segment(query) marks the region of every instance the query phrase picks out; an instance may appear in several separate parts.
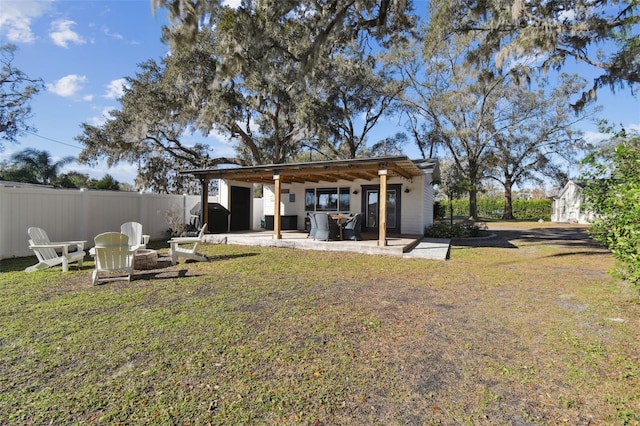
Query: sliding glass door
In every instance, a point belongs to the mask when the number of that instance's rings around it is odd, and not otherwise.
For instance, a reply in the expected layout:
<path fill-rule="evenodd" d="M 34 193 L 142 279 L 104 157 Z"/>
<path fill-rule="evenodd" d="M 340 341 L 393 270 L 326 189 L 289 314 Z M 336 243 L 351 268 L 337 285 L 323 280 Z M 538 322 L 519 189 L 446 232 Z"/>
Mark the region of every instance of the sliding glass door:
<path fill-rule="evenodd" d="M 364 231 L 369 232 L 378 233 L 379 228 L 379 185 L 366 185 L 362 187 L 362 202 L 364 213 Z M 401 233 L 400 215 L 401 209 L 401 185 L 387 185 L 386 210 L 386 225 L 387 233 Z"/>

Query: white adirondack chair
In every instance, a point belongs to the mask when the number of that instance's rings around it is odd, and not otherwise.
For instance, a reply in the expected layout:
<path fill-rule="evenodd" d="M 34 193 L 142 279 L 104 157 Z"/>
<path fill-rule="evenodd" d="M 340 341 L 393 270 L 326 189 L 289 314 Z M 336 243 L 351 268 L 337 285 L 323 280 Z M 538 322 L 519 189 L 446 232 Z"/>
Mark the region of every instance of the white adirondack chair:
<path fill-rule="evenodd" d="M 133 250 L 141 249 L 145 249 L 150 237 L 149 235 L 144 235 L 143 233 L 142 224 L 135 222 L 128 222 L 121 225 L 121 233 L 127 235 L 129 239 L 129 244 Z"/>
<path fill-rule="evenodd" d="M 86 241 L 77 241 L 51 242 L 46 232 L 42 228 L 36 227 L 28 227 L 29 243 L 29 248 L 33 250 L 38 260 L 38 264 L 26 268 L 24 272 L 31 272 L 51 267 L 62 264 L 62 272 L 67 272 L 69 263 L 77 262 L 78 268 L 82 267 L 83 260 L 86 254 L 83 250 Z M 72 246 L 76 246 L 75 252 L 68 249 Z"/>
<path fill-rule="evenodd" d="M 94 239 L 95 243 L 94 251 L 95 263 L 95 269 L 92 275 L 92 284 L 95 285 L 99 282 L 127 280 L 125 281 L 130 281 L 133 270 L 135 251 L 129 245 L 129 237 L 125 234 L 114 232 L 108 232 L 97 235 Z"/>
<path fill-rule="evenodd" d="M 175 237 L 168 241 L 170 245 L 169 255 L 171 258 L 172 265 L 175 265 L 181 257 L 198 261 L 208 261 L 206 256 L 197 252 L 197 249 L 200 243 L 204 241 L 204 234 L 206 230 L 207 224 L 204 224 L 197 237 Z"/>

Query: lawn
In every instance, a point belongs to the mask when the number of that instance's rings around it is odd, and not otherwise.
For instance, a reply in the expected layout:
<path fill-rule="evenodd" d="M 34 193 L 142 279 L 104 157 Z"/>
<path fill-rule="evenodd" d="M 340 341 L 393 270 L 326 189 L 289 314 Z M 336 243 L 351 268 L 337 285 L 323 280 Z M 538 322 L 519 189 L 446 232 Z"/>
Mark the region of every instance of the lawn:
<path fill-rule="evenodd" d="M 452 246 L 451 259 L 446 262 L 352 254 L 227 245 L 204 245 L 209 263 L 162 264 L 157 270 L 136 272 L 133 281 L 91 286 L 92 261 L 62 274 L 58 268 L 27 274 L 21 271 L 34 259 L 2 260 L 0 278 L 0 424 L 162 424 L 459 425 L 533 425 L 640 424 L 640 305 L 637 291 L 606 273 L 615 265 L 610 253 L 575 235 L 583 230 L 518 225 L 519 230 L 498 231 L 495 238 Z"/>

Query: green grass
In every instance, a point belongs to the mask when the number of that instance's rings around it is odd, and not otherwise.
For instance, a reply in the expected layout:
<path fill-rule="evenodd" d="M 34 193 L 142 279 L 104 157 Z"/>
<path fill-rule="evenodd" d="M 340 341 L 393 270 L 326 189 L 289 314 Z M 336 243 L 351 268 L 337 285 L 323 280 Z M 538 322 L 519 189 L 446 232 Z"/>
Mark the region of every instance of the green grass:
<path fill-rule="evenodd" d="M 0 280 L 0 423 L 15 424 L 442 424 L 638 424 L 640 420 L 640 361 L 638 353 L 640 306 L 630 286 L 606 275 L 614 263 L 609 254 L 595 247 L 565 247 L 548 244 L 511 241 L 517 248 L 483 247 L 454 247 L 448 262 L 259 247 L 206 245 L 207 263 L 182 263 L 150 271 L 138 271 L 131 283 L 117 282 L 92 287 L 90 278 L 92 262 L 63 274 L 57 268 L 28 274 L 21 271 L 34 259 L 2 260 Z"/>

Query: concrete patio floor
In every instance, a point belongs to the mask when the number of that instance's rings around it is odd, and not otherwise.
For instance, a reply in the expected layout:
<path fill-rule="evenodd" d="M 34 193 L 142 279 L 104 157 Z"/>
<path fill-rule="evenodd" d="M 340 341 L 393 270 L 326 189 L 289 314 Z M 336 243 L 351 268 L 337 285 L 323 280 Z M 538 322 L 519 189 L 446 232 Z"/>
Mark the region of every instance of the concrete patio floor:
<path fill-rule="evenodd" d="M 205 234 L 205 242 L 215 244 L 231 244 L 255 246 L 265 246 L 309 250 L 350 252 L 374 255 L 382 255 L 400 257 L 446 260 L 449 252 L 450 240 L 446 239 L 428 239 L 418 235 L 387 235 L 387 246 L 378 246 L 377 235 L 363 233 L 363 241 L 316 241 L 311 238 L 307 238 L 307 233 L 303 231 L 281 231 L 281 239 L 273 239 L 273 231 L 264 231 L 250 231 L 216 234 Z"/>

